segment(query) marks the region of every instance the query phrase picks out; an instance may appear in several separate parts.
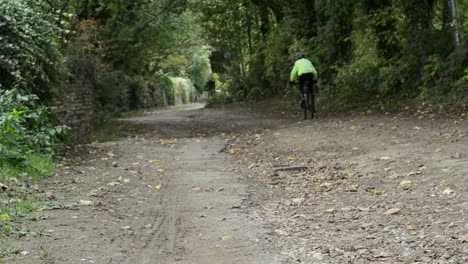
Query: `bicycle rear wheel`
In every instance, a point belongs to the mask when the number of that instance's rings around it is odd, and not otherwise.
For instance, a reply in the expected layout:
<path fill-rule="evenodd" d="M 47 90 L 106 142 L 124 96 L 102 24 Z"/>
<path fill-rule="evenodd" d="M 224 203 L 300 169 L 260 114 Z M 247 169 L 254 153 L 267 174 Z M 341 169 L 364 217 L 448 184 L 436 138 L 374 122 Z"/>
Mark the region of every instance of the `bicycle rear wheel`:
<path fill-rule="evenodd" d="M 307 113 L 310 107 L 310 103 L 309 105 L 310 100 L 310 96 L 308 92 L 305 92 L 304 95 L 304 120 L 307 120 Z"/>

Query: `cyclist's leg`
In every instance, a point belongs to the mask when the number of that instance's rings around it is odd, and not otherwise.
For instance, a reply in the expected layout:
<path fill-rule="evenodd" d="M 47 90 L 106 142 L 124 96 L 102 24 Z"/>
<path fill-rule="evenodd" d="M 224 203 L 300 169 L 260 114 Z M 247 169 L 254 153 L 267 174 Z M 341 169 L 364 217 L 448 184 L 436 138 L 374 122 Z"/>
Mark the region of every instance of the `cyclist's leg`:
<path fill-rule="evenodd" d="M 298 82 L 298 87 L 301 95 L 301 99 L 303 99 L 304 89 L 303 89 L 305 82 L 305 81 L 303 77 L 304 76 L 299 76 L 298 80 L 297 84 Z"/>
<path fill-rule="evenodd" d="M 311 85 L 309 87 L 309 91 L 311 99 L 311 110 L 314 114 L 316 112 L 315 103 L 314 86 L 316 85 L 316 81 L 314 79 L 311 83 Z"/>
<path fill-rule="evenodd" d="M 301 103 L 300 101 L 301 107 L 302 108 L 306 107 L 305 106 L 305 99 L 304 95 L 305 89 L 304 91 L 305 80 L 303 76 L 299 76 L 298 81 L 298 86 L 300 93 Z"/>

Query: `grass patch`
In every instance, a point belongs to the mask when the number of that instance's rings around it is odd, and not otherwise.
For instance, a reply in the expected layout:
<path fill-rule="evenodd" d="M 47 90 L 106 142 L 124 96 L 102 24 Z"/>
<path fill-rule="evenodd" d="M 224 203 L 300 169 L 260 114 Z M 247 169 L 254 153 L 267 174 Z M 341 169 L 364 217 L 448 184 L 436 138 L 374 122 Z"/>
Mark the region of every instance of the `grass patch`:
<path fill-rule="evenodd" d="M 55 171 L 55 166 L 52 157 L 47 155 L 27 154 L 25 157 L 25 161 L 15 165 L 7 162 L 0 163 L 0 180 L 13 177 L 21 180 L 29 178 L 38 178 L 52 175 Z"/>
<path fill-rule="evenodd" d="M 14 191 L 10 191 L 7 195 L 2 195 L 0 198 L 0 203 L 1 207 L 0 212 L 0 225 L 4 226 L 4 225 L 12 220 L 17 219 L 15 218 L 23 217 L 29 213 L 35 211 L 39 211 L 43 209 L 43 202 L 39 199 L 32 196 L 25 196 L 28 194 L 24 194 L 22 197 L 10 198 L 15 196 Z"/>
<path fill-rule="evenodd" d="M 3 243 L 1 243 L 0 246 L 0 261 L 3 262 L 3 259 L 7 257 L 12 255 L 16 255 L 20 254 L 20 250 L 16 248 L 9 246 L 8 246 Z"/>

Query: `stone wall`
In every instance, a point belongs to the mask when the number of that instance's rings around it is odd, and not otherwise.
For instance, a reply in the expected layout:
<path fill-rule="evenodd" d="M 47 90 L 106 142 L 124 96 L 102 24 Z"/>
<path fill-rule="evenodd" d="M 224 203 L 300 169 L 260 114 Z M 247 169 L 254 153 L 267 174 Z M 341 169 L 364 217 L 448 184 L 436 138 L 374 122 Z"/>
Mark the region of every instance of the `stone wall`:
<path fill-rule="evenodd" d="M 63 95 L 56 99 L 57 113 L 59 121 L 71 128 L 71 132 L 73 139 L 77 142 L 85 142 L 89 140 L 95 127 L 96 113 L 96 102 L 95 97 L 94 84 L 92 81 L 84 80 L 74 80 L 74 81 L 66 84 Z"/>

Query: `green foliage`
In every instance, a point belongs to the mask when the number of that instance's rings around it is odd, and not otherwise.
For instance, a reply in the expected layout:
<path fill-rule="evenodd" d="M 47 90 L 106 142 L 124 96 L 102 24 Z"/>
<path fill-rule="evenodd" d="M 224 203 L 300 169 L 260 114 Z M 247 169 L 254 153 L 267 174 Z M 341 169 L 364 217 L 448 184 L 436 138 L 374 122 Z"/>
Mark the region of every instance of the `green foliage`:
<path fill-rule="evenodd" d="M 39 12 L 28 5 L 29 1 L 0 0 L 0 84 L 4 87 L 11 87 L 15 85 L 21 88 L 42 96 L 47 96 L 57 85 L 60 78 L 64 74 L 63 65 L 63 57 L 59 50 L 59 30 L 53 22 L 59 18 Z"/>
<path fill-rule="evenodd" d="M 0 261 L 1 261 L 6 257 L 10 256 L 11 255 L 19 255 L 21 251 L 19 249 L 9 246 L 7 246 L 2 243 L 1 245 L 0 243 Z"/>
<path fill-rule="evenodd" d="M 131 84 L 132 80 L 130 76 L 121 71 L 116 70 L 116 71 L 103 72 L 97 75 L 96 83 L 97 92 L 97 96 L 100 103 L 104 111 L 112 112 L 127 111 L 129 110 L 129 88 Z"/>
<path fill-rule="evenodd" d="M 191 64 L 188 68 L 188 77 L 193 83 L 198 93 L 202 93 L 206 83 L 210 77 L 211 69 L 210 61 L 209 56 L 210 56 L 210 52 L 208 48 L 200 49 L 200 50 L 192 56 L 192 60 Z"/>
<path fill-rule="evenodd" d="M 196 90 L 193 84 L 189 79 L 182 78 L 178 77 L 180 78 L 171 78 L 175 91 L 175 100 L 176 104 L 179 103 L 186 104 L 195 101 L 196 97 Z"/>
<path fill-rule="evenodd" d="M 0 178 L 4 178 L 13 177 L 20 179 L 24 179 L 29 177 L 33 178 L 37 178 L 45 176 L 49 176 L 53 174 L 55 170 L 54 162 L 51 156 L 46 154 L 39 154 L 29 153 L 19 157 L 24 160 L 24 163 L 19 165 L 15 162 L 3 162 L 0 166 Z"/>
<path fill-rule="evenodd" d="M 379 77 L 379 68 L 381 64 L 381 59 L 378 52 L 377 45 L 377 39 L 371 30 L 367 30 L 362 32 L 354 32 L 351 38 L 354 49 L 353 60 L 348 64 L 338 69 L 334 85 L 336 88 L 336 98 L 343 101 L 348 100 L 358 105 L 369 101 L 376 92 L 378 86 L 381 81 Z"/>
<path fill-rule="evenodd" d="M 0 90 L 0 110 L 1 114 L 0 119 L 0 164 L 3 173 L 10 167 L 15 167 L 26 168 L 29 170 L 41 172 L 42 169 L 34 158 L 36 157 L 40 159 L 38 155 L 50 155 L 56 149 L 67 132 L 68 128 L 64 126 L 59 126 L 52 122 L 53 118 L 53 114 L 51 108 L 40 105 L 36 96 L 23 94 L 16 88 L 11 90 Z"/>
<path fill-rule="evenodd" d="M 158 78 L 158 86 L 161 87 L 164 92 L 165 97 L 168 105 L 174 105 L 175 103 L 175 88 L 171 78 L 166 75 L 163 75 Z"/>
<path fill-rule="evenodd" d="M 458 1 L 456 16 L 452 15 L 448 1 L 405 1 L 397 0 L 367 1 L 325 0 L 303 1 L 298 0 L 256 1 L 232 1 L 207 0 L 197 1 L 198 7 L 204 15 L 202 19 L 214 51 L 211 57 L 214 69 L 222 75 L 229 76 L 229 95 L 234 99 L 264 99 L 271 96 L 282 95 L 288 92 L 287 84 L 290 70 L 294 61 L 302 53 L 311 59 L 319 72 L 320 86 L 323 90 L 321 102 L 330 109 L 341 109 L 388 100 L 415 99 L 438 101 L 445 97 L 455 98 L 454 93 L 459 95 L 458 103 L 466 101 L 466 83 L 464 70 L 468 67 L 467 39 L 462 37 L 457 43 L 457 36 L 467 35 L 468 0 Z"/>

